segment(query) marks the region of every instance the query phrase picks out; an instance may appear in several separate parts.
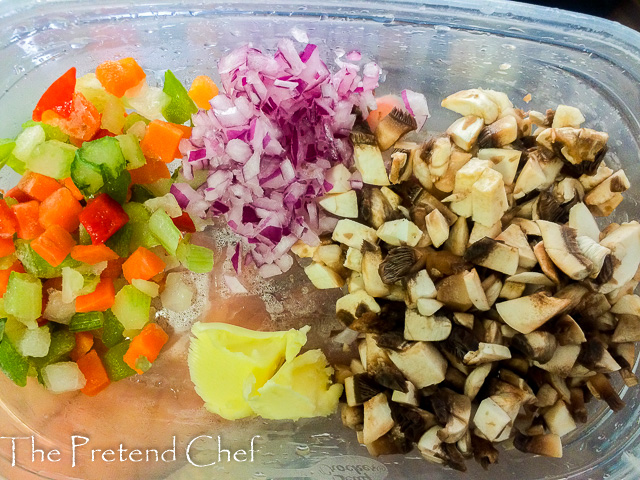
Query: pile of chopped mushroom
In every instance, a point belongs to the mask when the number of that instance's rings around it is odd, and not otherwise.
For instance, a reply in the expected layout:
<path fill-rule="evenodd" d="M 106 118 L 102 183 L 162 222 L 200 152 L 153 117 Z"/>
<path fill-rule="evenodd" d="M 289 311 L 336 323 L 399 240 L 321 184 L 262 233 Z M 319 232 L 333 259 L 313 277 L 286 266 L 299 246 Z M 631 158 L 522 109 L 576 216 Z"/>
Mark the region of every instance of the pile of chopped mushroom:
<path fill-rule="evenodd" d="M 297 243 L 292 251 L 313 261 L 304 269 L 316 288 L 348 288 L 348 293 L 336 302 L 337 317 L 347 326 L 334 340 L 357 347 L 358 356 L 348 365 L 336 365 L 336 380 L 346 385 L 342 418 L 372 455 L 407 453 L 416 444 L 425 459 L 465 471 L 465 459 L 473 457 L 485 468 L 498 460 L 497 443 L 508 442 L 523 452 L 561 458 L 561 438 L 588 420 L 585 403 L 593 397 L 605 401 L 614 412 L 625 406 L 612 384 L 615 371 L 629 387 L 639 383 L 631 368 L 635 360 L 635 342 L 640 340 L 640 297 L 632 294 L 640 279 L 640 223 L 610 224 L 601 232 L 594 217 L 611 215 L 630 185 L 623 169 L 615 172 L 604 163 L 608 134 L 580 126 L 586 120 L 577 108 L 561 105 L 544 113 L 516 109 L 504 93 L 478 88 L 452 94 L 441 105 L 462 115 L 443 134 L 429 138 L 414 131 L 417 124 L 410 114 L 396 108 L 371 131 L 365 122 L 357 122 L 352 135 L 355 164 L 366 186 L 360 191 L 351 190 L 348 170 L 333 172 L 331 193 L 318 203 L 329 212 L 340 217 L 331 239 L 316 247 Z"/>

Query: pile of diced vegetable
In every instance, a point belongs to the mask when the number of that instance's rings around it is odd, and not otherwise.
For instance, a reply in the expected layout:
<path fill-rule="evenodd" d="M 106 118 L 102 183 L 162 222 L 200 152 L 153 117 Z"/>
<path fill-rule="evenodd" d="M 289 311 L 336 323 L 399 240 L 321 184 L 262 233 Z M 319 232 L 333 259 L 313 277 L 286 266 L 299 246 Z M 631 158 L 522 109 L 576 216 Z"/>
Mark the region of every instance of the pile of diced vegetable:
<path fill-rule="evenodd" d="M 24 386 L 31 375 L 55 393 L 78 390 L 93 397 L 113 382 L 149 370 L 169 336 L 153 319 L 152 299 L 159 296 L 165 309 L 179 310 L 189 308 L 193 292 L 181 279 L 180 270 L 185 268 L 197 273 L 208 273 L 213 267 L 213 251 L 190 243 L 191 234 L 202 228 L 202 222 L 183 211 L 170 191 L 172 180 L 167 164 L 179 157 L 179 141 L 190 136 L 190 127 L 183 125 L 197 108 L 189 93 L 169 70 L 163 88 L 148 86 L 145 73 L 133 58 L 99 64 L 95 72 L 78 78 L 74 67 L 49 86 L 17 138 L 0 140 L 0 165 L 8 165 L 23 176 L 0 200 L 0 368 L 17 385 Z M 191 95 L 200 103 L 215 95 L 215 85 L 205 76 L 193 84 Z"/>

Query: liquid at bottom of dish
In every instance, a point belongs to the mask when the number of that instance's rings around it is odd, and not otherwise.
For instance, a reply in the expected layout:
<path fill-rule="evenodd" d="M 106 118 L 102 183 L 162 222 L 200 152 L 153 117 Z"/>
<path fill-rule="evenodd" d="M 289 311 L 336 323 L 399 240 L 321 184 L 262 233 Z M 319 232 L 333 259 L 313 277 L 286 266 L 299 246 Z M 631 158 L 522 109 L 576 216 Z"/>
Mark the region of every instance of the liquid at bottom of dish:
<path fill-rule="evenodd" d="M 35 478 L 35 473 L 45 478 L 116 478 L 121 479 L 148 478 L 162 478 L 190 464 L 186 454 L 189 443 L 200 435 L 221 436 L 232 451 L 239 448 L 248 449 L 252 432 L 273 430 L 264 420 L 255 418 L 229 422 L 207 412 L 190 379 L 187 360 L 191 324 L 196 320 L 226 322 L 258 330 L 277 330 L 312 325 L 307 348 L 322 347 L 332 360 L 340 356 L 341 349 L 327 341 L 330 331 L 340 327 L 334 317 L 334 305 L 339 292 L 315 291 L 298 265 L 285 275 L 267 281 L 259 279 L 252 268 L 246 268 L 239 277 L 249 291 L 243 295 L 231 295 L 222 276 L 230 273 L 228 262 L 223 262 L 226 244 L 215 241 L 222 235 L 210 230 L 198 242 L 215 247 L 217 263 L 213 272 L 206 278 L 185 275 L 201 293 L 208 291 L 208 301 L 195 305 L 189 315 L 175 315 L 159 309 L 158 322 L 170 332 L 170 340 L 149 372 L 115 383 L 95 397 L 88 397 L 78 392 L 56 395 L 47 392 L 33 377 L 23 389 L 0 374 L 1 409 L 0 432 L 4 437 L 27 437 L 15 441 L 15 466 L 10 466 L 13 459 L 11 438 L 0 439 L 0 454 L 6 459 L 0 473 L 11 479 Z M 59 461 L 51 461 L 37 452 L 32 456 L 32 435 L 35 448 L 46 451 L 60 450 Z M 156 456 L 173 448 L 175 438 L 176 461 L 156 460 Z M 205 438 L 192 445 L 191 453 L 208 448 Z M 141 450 L 141 454 L 134 454 L 134 459 L 143 458 L 138 463 L 127 457 L 133 449 Z M 288 422 L 287 432 L 298 427 L 294 422 Z M 107 462 L 103 457 L 104 450 L 115 450 L 114 455 L 106 454 Z M 121 461 L 119 450 L 121 444 L 126 451 Z M 169 451 L 164 457 L 169 460 L 173 457 Z M 74 435 L 76 445 L 74 466 Z"/>

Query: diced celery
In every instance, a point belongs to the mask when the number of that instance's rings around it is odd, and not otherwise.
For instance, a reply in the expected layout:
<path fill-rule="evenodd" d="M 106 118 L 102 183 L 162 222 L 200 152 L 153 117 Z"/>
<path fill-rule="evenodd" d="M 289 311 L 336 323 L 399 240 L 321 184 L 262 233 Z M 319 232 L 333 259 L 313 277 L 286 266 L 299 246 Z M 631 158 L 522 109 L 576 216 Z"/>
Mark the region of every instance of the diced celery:
<path fill-rule="evenodd" d="M 92 312 L 88 312 L 76 313 L 72 318 L 69 324 L 69 331 L 74 332 L 79 332 L 95 330 L 103 327 L 104 319 L 103 312 L 96 311 Z"/>
<path fill-rule="evenodd" d="M 155 282 L 139 279 L 134 278 L 131 282 L 132 285 L 142 292 L 149 296 L 153 298 L 157 297 L 159 294 L 159 285 Z"/>
<path fill-rule="evenodd" d="M 104 186 L 104 181 L 101 170 L 98 166 L 85 161 L 78 157 L 76 151 L 76 156 L 71 166 L 70 173 L 73 182 L 83 194 L 87 197 L 93 196 L 95 194 Z"/>
<path fill-rule="evenodd" d="M 25 161 L 25 165 L 30 170 L 57 179 L 68 178 L 71 174 L 71 165 L 74 159 L 77 148 L 75 146 L 61 142 L 57 140 L 49 140 L 35 147 L 30 156 Z"/>
<path fill-rule="evenodd" d="M 194 102 L 190 97 L 186 89 L 171 71 L 167 70 L 165 73 L 164 85 L 163 90 L 171 99 L 170 103 L 162 110 L 164 117 L 170 122 L 182 124 L 190 120 L 192 114 L 196 113 L 198 109 Z"/>
<path fill-rule="evenodd" d="M 63 292 L 59 290 L 50 290 L 48 296 L 47 304 L 43 313 L 44 318 L 51 321 L 62 324 L 67 325 L 75 313 L 75 301 L 67 302 L 63 302 Z"/>
<path fill-rule="evenodd" d="M 1 342 L 4 336 L 5 327 L 7 320 L 7 318 L 1 318 L 0 321 L 0 340 Z"/>
<path fill-rule="evenodd" d="M 169 254 L 175 255 L 179 243 L 181 239 L 181 233 L 167 213 L 162 210 L 158 210 L 152 214 L 149 220 L 149 228 L 152 234 L 157 237 L 161 244 Z"/>
<path fill-rule="evenodd" d="M 84 95 L 97 109 L 101 113 L 102 113 L 109 98 L 114 96 L 106 91 L 93 72 L 85 74 L 81 77 L 77 78 L 76 85 L 76 90 Z"/>
<path fill-rule="evenodd" d="M 213 269 L 214 261 L 213 251 L 208 248 L 184 242 L 181 242 L 177 249 L 176 255 L 179 261 L 189 270 L 195 273 L 208 273 Z"/>
<path fill-rule="evenodd" d="M 22 387 L 26 386 L 26 382 L 29 369 L 29 364 L 26 358 L 19 353 L 9 338 L 6 335 L 0 342 L 0 368 L 9 379 L 13 381 L 17 385 Z"/>
<path fill-rule="evenodd" d="M 126 134 L 124 135 L 119 135 L 116 137 L 120 144 L 121 149 L 126 162 L 126 168 L 129 170 L 139 168 L 146 164 L 146 159 L 140 147 L 140 144 L 138 138 L 132 134 Z"/>
<path fill-rule="evenodd" d="M 135 370 L 132 369 L 125 363 L 123 358 L 129 347 L 130 341 L 126 340 L 110 348 L 103 356 L 103 364 L 111 381 L 118 381 L 136 374 Z"/>
<path fill-rule="evenodd" d="M 138 122 L 142 122 L 146 125 L 150 123 L 150 120 L 144 117 L 138 113 L 136 112 L 132 112 L 127 116 L 125 120 L 124 131 L 127 132 L 131 126 L 132 126 Z"/>
<path fill-rule="evenodd" d="M 162 118 L 162 112 L 166 105 L 168 105 L 171 100 L 171 98 L 158 87 L 150 87 L 145 83 L 135 97 L 123 97 L 123 100 L 127 108 L 132 108 L 148 119 L 153 120 Z"/>
<path fill-rule="evenodd" d="M 46 140 L 57 140 L 65 143 L 69 141 L 69 136 L 61 131 L 58 127 L 42 122 L 36 122 L 32 120 L 28 120 L 22 124 L 22 128 L 25 129 L 32 126 L 38 125 L 42 127 L 45 133 Z"/>
<path fill-rule="evenodd" d="M 49 327 L 47 325 L 33 329 L 26 329 L 23 333 L 20 339 L 16 342 L 16 347 L 19 353 L 26 357 L 44 357 L 48 354 L 51 343 L 51 336 Z"/>
<path fill-rule="evenodd" d="M 15 141 L 11 139 L 5 139 L 0 139 L 0 166 L 4 165 L 12 153 L 15 146 Z"/>
<path fill-rule="evenodd" d="M 51 341 L 48 353 L 43 357 L 30 359 L 31 363 L 39 370 L 48 365 L 57 362 L 66 358 L 74 348 L 76 344 L 75 335 L 67 329 L 63 328 L 55 331 L 51 333 Z"/>
<path fill-rule="evenodd" d="M 141 204 L 133 202 L 129 202 L 122 206 L 130 219 L 129 225 L 131 226 L 131 238 L 130 251 L 133 251 L 140 246 L 144 246 L 146 248 L 152 248 L 160 244 L 159 240 L 150 232 L 149 224 L 150 212 Z"/>
<path fill-rule="evenodd" d="M 15 346 L 23 334 L 27 327 L 23 323 L 19 321 L 14 317 L 9 315 L 5 312 L 3 312 L 2 316 L 7 315 L 7 320 L 5 326 L 4 336 L 10 339 Z"/>
<path fill-rule="evenodd" d="M 146 372 L 151 368 L 152 364 L 148 359 L 146 356 L 142 355 L 136 360 L 135 365 L 135 367 L 140 370 L 144 372 Z"/>
<path fill-rule="evenodd" d="M 121 150 L 119 142 L 115 138 L 106 136 L 102 138 L 88 142 L 83 143 L 82 147 L 77 150 L 75 159 L 79 159 L 91 165 L 98 166 L 104 178 L 117 179 L 120 174 L 125 168 L 125 160 Z"/>
<path fill-rule="evenodd" d="M 44 129 L 39 125 L 34 125 L 23 130 L 18 136 L 15 141 L 15 146 L 12 153 L 19 160 L 25 162 L 37 146 L 46 141 L 46 135 Z"/>
<path fill-rule="evenodd" d="M 119 203 L 124 204 L 127 198 L 129 187 L 131 183 L 131 176 L 128 170 L 123 170 L 117 179 L 107 180 L 101 191 L 108 194 L 113 199 Z"/>
<path fill-rule="evenodd" d="M 102 128 L 116 135 L 122 132 L 125 122 L 125 109 L 120 99 L 114 96 L 109 96 L 106 102 L 102 113 L 101 122 L 101 128 Z"/>
<path fill-rule="evenodd" d="M 169 178 L 161 179 L 155 182 L 150 184 L 146 184 L 146 188 L 156 197 L 162 196 L 168 193 L 170 193 L 170 189 L 173 182 L 173 180 Z"/>
<path fill-rule="evenodd" d="M 35 321 L 41 316 L 42 310 L 42 285 L 39 279 L 27 273 L 19 273 L 14 271 L 10 274 L 6 292 L 4 296 L 4 308 L 6 312 L 26 324 Z"/>
<path fill-rule="evenodd" d="M 5 159 L 5 165 L 13 169 L 17 174 L 22 175 L 26 172 L 26 167 L 23 161 L 22 161 L 17 158 L 12 153 Z"/>
<path fill-rule="evenodd" d="M 124 340 L 123 332 L 124 327 L 110 309 L 104 312 L 104 321 L 102 335 L 102 341 L 107 348 L 113 347 Z"/>
<path fill-rule="evenodd" d="M 53 393 L 61 393 L 79 390 L 83 388 L 86 384 L 86 379 L 75 362 L 60 362 L 45 366 L 41 372 L 45 387 Z"/>
<path fill-rule="evenodd" d="M 193 173 L 193 179 L 187 180 L 182 174 L 182 170 L 176 170 L 177 174 L 175 179 L 175 183 L 186 183 L 190 185 L 194 189 L 196 189 L 205 183 L 210 173 L 205 169 L 202 170 L 195 170 Z"/>
<path fill-rule="evenodd" d="M 85 227 L 81 224 L 79 226 L 79 233 L 78 231 L 79 239 L 79 244 L 82 245 L 91 245 L 92 243 L 91 238 Z"/>
<path fill-rule="evenodd" d="M 129 217 L 131 222 L 148 222 L 150 215 L 151 215 L 147 208 L 143 205 L 132 201 L 125 204 L 123 208 Z"/>
<path fill-rule="evenodd" d="M 142 121 L 138 121 L 132 125 L 127 129 L 127 133 L 132 135 L 140 141 L 145 137 L 147 130 L 147 124 Z"/>
<path fill-rule="evenodd" d="M 104 261 L 93 265 L 88 264 L 84 263 L 77 266 L 73 268 L 86 277 L 89 276 L 99 276 L 104 270 L 108 265 L 108 261 Z M 87 280 L 85 277 L 85 283 Z"/>
<path fill-rule="evenodd" d="M 125 285 L 116 295 L 115 300 L 111 309 L 125 329 L 141 329 L 149 320 L 151 297 L 145 294 L 131 285 Z"/>
<path fill-rule="evenodd" d="M 131 223 L 127 223 L 122 227 L 104 243 L 105 245 L 112 249 L 119 257 L 125 258 L 129 256 L 130 252 L 131 239 L 133 230 Z"/>
<path fill-rule="evenodd" d="M 131 188 L 131 201 L 134 202 L 143 203 L 148 200 L 155 197 L 147 188 L 146 189 L 143 185 L 135 184 Z"/>

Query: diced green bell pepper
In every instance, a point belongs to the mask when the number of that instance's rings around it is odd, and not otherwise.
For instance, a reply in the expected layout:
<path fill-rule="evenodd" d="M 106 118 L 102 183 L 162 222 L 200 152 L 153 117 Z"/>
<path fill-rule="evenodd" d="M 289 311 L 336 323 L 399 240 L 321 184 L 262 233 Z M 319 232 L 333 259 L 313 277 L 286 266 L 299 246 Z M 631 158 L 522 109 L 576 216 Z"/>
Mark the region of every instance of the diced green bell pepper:
<path fill-rule="evenodd" d="M 127 170 L 123 170 L 118 178 L 114 180 L 108 180 L 100 191 L 108 194 L 113 199 L 119 203 L 124 204 L 127 198 L 129 187 L 131 183 L 131 175 Z"/>
<path fill-rule="evenodd" d="M 127 258 L 131 252 L 130 248 L 131 244 L 133 229 L 131 222 L 128 222 L 106 241 L 105 245 L 111 249 L 122 258 Z"/>
<path fill-rule="evenodd" d="M 96 194 L 104 185 L 104 181 L 102 173 L 99 167 L 88 162 L 78 157 L 77 152 L 71 167 L 70 174 L 74 183 L 78 188 L 86 197 L 90 197 Z"/>
<path fill-rule="evenodd" d="M 74 332 L 79 332 L 95 330 L 103 327 L 104 319 L 103 312 L 94 311 L 92 312 L 88 312 L 76 313 L 72 318 L 69 324 L 69 331 Z"/>
<path fill-rule="evenodd" d="M 104 311 L 104 320 L 102 336 L 102 341 L 106 347 L 111 348 L 118 344 L 124 340 L 123 334 L 124 330 L 123 326 L 111 310 Z"/>
<path fill-rule="evenodd" d="M 103 356 L 103 364 L 111 381 L 118 381 L 136 374 L 137 373 L 125 363 L 123 358 L 129 347 L 130 341 L 126 340 L 110 348 Z"/>
<path fill-rule="evenodd" d="M 171 71 L 167 69 L 165 76 L 163 90 L 170 98 L 170 102 L 162 111 L 163 116 L 170 122 L 182 124 L 190 120 L 192 114 L 196 113 L 198 109 L 194 102 L 189 96 L 187 90 Z"/>
<path fill-rule="evenodd" d="M 148 200 L 154 198 L 154 196 L 147 188 L 142 185 L 134 184 L 131 189 L 131 201 L 134 202 L 143 203 Z"/>
<path fill-rule="evenodd" d="M 8 337 L 4 337 L 0 343 L 0 368 L 9 379 L 13 381 L 17 385 L 22 387 L 26 386 L 26 382 L 29 370 L 29 363 L 26 358 L 19 353 Z"/>

